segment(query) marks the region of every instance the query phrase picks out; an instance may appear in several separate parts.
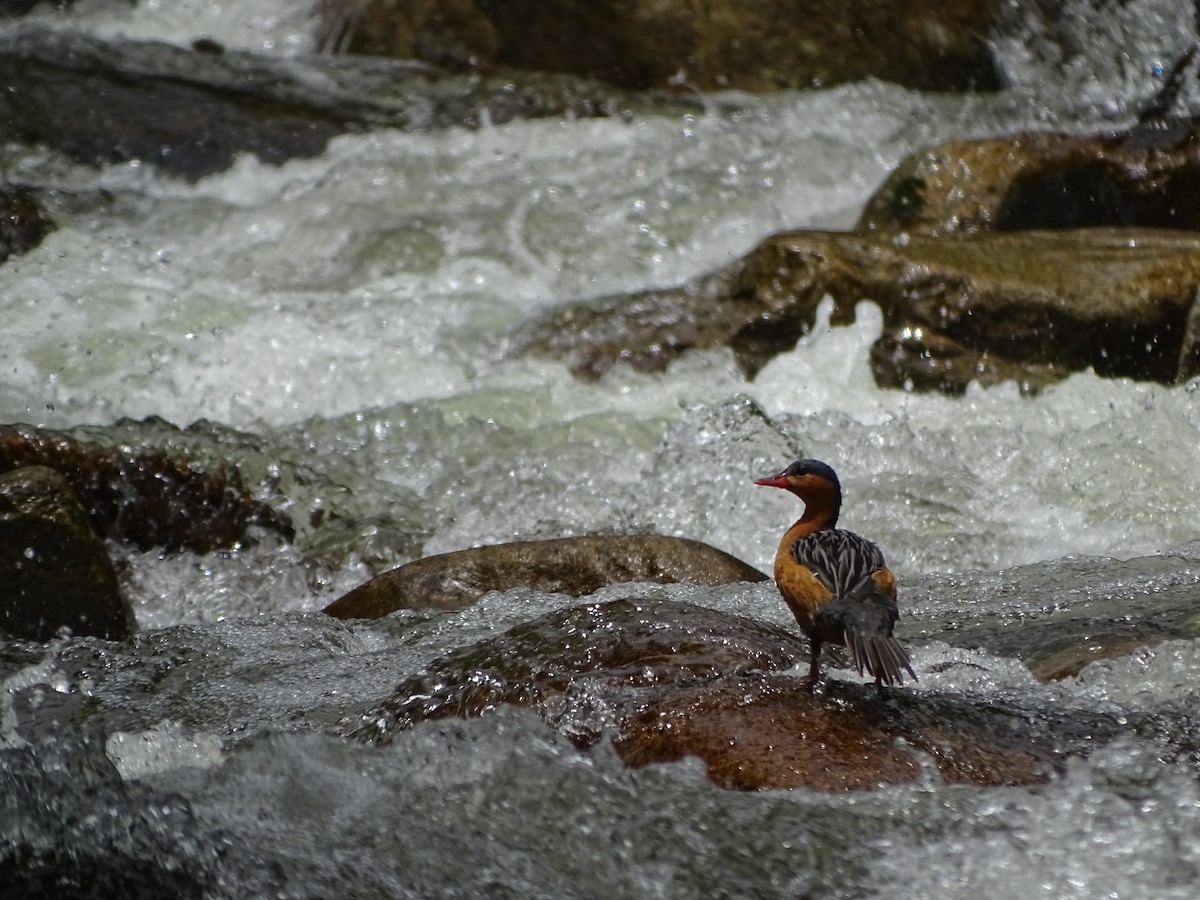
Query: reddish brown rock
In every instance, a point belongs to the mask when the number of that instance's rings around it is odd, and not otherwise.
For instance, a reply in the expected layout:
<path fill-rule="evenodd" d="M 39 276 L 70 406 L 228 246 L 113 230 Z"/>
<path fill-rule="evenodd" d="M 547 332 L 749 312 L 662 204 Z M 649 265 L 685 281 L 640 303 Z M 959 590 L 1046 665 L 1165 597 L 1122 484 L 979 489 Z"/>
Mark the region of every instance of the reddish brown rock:
<path fill-rule="evenodd" d="M 618 753 L 630 767 L 699 756 L 715 783 L 740 790 L 808 786 L 834 792 L 909 781 L 920 774 L 922 753 L 948 781 L 984 785 L 1037 783 L 1069 752 L 1083 752 L 1115 735 L 1118 723 L 1098 716 L 1032 724 L 1027 714 L 993 702 L 983 707 L 966 699 L 894 689 L 881 699 L 874 686 L 841 681 L 834 674 L 816 696 L 801 686 L 798 678 L 769 674 L 805 662 L 808 648 L 799 634 L 749 619 L 683 603 L 627 599 L 563 609 L 515 627 L 504 634 L 449 653 L 397 688 L 390 700 L 341 725 L 344 731 L 362 740 L 387 743 L 395 733 L 430 719 L 485 715 L 502 703 L 528 707 L 583 749 L 611 735 Z"/>
<path fill-rule="evenodd" d="M 1033 740 L 1000 710 L 977 711 L 965 703 L 900 694 L 881 702 L 873 687 L 831 680 L 819 696 L 798 688 L 796 678 L 772 676 L 763 678 L 728 677 L 701 684 L 680 685 L 665 691 L 622 723 L 615 745 L 624 762 L 633 767 L 694 756 L 705 761 L 710 779 L 726 788 L 749 789 L 810 787 L 831 793 L 913 781 L 921 772 L 917 753 L 928 754 L 946 782 L 982 785 L 1016 785 L 1043 782 L 1063 756 L 1050 742 Z"/>
<path fill-rule="evenodd" d="M 290 524 L 272 509 L 253 498 L 243 484 L 237 469 L 227 465 L 208 472 L 185 459 L 175 458 L 162 451 L 132 451 L 124 448 L 86 444 L 63 433 L 26 427 L 0 426 L 0 473 L 27 466 L 43 466 L 59 471 L 82 501 L 94 531 L 103 536 L 132 543 L 144 550 L 159 546 L 169 551 L 187 549 L 200 554 L 244 540 L 248 526 L 257 525 L 290 535 Z"/>
<path fill-rule="evenodd" d="M 132 609 L 121 594 L 113 566 L 102 541 L 93 532 L 78 497 L 61 474 L 42 466 L 30 466 L 0 475 L 0 631 L 29 640 L 48 641 L 62 628 L 115 641 L 131 634 L 134 628 Z"/>
<path fill-rule="evenodd" d="M 767 580 L 764 574 L 728 554 L 700 542 L 654 535 L 626 536 L 602 535 L 538 541 L 516 542 L 457 551 L 423 558 L 379 575 L 330 604 L 324 612 L 339 618 L 378 618 L 400 609 L 429 608 L 455 609 L 470 606 L 488 592 L 527 586 L 545 592 L 584 596 L 612 583 L 641 582 L 671 583 L 685 581 L 706 585 Z"/>
<path fill-rule="evenodd" d="M 832 85 L 874 77 L 925 90 L 995 90 L 1001 84 L 986 36 L 1005 8 L 992 0 L 922 0 L 901 5 L 878 0 L 822 0 L 738 2 L 727 0 L 662 0 L 653 4 L 631 0 L 431 0 L 322 0 L 323 46 L 340 51 L 418 59 L 452 70 L 539 70 L 578 74 L 634 89 L 662 87 L 681 82 L 701 90 L 732 88 L 755 91 Z"/>
<path fill-rule="evenodd" d="M 1102 375 L 1175 383 L 1200 372 L 1196 299 L 1200 286 L 1200 239 L 1193 232 L 1095 228 L 1065 231 L 986 233 L 951 239 L 906 232 L 831 233 L 795 232 L 774 236 L 727 269 L 678 288 L 570 305 L 531 323 L 523 334 L 525 352 L 564 360 L 578 376 L 596 377 L 619 362 L 647 371 L 661 370 L 686 350 L 729 345 L 742 369 L 751 379 L 774 355 L 789 351 L 814 324 L 818 303 L 827 294 L 834 298 L 833 325 L 853 321 L 855 303 L 870 298 L 883 309 L 884 331 L 871 353 L 872 370 L 879 385 L 959 393 L 973 380 L 987 385 L 1011 379 L 1032 390 L 1089 366 Z"/>

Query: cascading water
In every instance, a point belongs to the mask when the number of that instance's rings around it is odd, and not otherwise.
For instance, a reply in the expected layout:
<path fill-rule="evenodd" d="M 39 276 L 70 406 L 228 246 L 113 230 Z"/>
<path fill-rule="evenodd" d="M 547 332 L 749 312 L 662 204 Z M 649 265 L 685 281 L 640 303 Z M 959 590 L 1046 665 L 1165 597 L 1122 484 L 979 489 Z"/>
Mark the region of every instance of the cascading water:
<path fill-rule="evenodd" d="M 27 147 L 6 151 L 6 180 L 72 194 L 71 215 L 34 251 L 0 266 L 6 340 L 0 351 L 0 421 L 75 427 L 234 460 L 268 498 L 340 513 L 328 523 L 299 515 L 295 545 L 273 538 L 212 555 L 143 553 L 114 545 L 142 631 L 123 643 L 64 636 L 45 645 L 0 641 L 0 872 L 28 896 L 51 887 L 95 895 L 316 896 L 799 896 L 1190 897 L 1200 876 L 1200 739 L 1185 733 L 1200 681 L 1200 641 L 1173 640 L 1045 685 L 1005 654 L 955 646 L 950 632 L 985 620 L 1013 626 L 1109 595 L 1115 602 L 1199 585 L 1200 391 L 1077 375 L 1031 399 L 1007 385 L 954 399 L 878 390 L 866 364 L 881 318 L 868 301 L 850 328 L 819 327 L 747 384 L 725 350 L 690 353 L 660 376 L 615 369 L 595 384 L 577 382 L 562 365 L 512 356 L 511 335 L 533 314 L 570 300 L 670 284 L 722 267 L 774 231 L 850 226 L 872 190 L 905 154 L 927 143 L 1046 125 L 1072 130 L 1127 123 L 1132 109 L 1111 95 L 1153 83 L 1125 69 L 1056 93 L 1032 75 L 1043 47 L 1010 48 L 1017 90 L 989 97 L 928 96 L 873 82 L 808 93 L 705 98 L 706 113 L 603 120 L 547 120 L 419 134 L 383 131 L 337 137 L 323 155 L 274 168 L 249 157 L 192 185 L 132 163 L 94 170 Z M 831 797 L 804 790 L 741 794 L 712 785 L 695 759 L 629 771 L 604 740 L 584 754 L 527 711 L 503 707 L 479 720 L 428 722 L 377 748 L 338 737 L 336 724 L 371 707 L 438 656 L 581 601 L 524 590 L 489 596 L 468 611 L 400 613 L 376 622 L 334 622 L 317 611 L 374 572 L 417 555 L 521 538 L 645 530 L 700 539 L 766 568 L 795 504 L 750 484 L 801 453 L 833 461 L 848 492 L 843 523 L 879 541 L 902 580 L 903 633 L 922 679 L 914 691 L 956 693 L 1028 709 L 1084 709 L 1141 725 L 1039 788 L 950 788 L 931 769 L 915 784 Z M 308 5 L 259 0 L 235 13 L 214 4 L 90 4 L 38 14 L 55 27 L 185 42 L 204 32 L 234 47 L 303 53 Z M 792 627 L 772 585 L 675 586 L 654 594 Z M 1162 18 L 1142 44 L 1169 59 L 1181 35 Z M 193 428 L 182 432 L 138 421 L 150 415 Z"/>

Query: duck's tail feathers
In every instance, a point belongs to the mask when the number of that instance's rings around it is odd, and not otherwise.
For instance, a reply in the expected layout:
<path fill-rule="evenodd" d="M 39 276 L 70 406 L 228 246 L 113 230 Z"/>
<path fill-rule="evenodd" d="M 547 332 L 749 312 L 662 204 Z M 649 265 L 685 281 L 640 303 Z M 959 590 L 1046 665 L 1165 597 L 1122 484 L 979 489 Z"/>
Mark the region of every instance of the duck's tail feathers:
<path fill-rule="evenodd" d="M 860 675 L 865 671 L 882 683 L 890 686 L 903 683 L 903 673 L 905 670 L 914 682 L 918 680 L 907 653 L 897 639 L 889 635 L 881 636 L 869 636 L 847 631 L 846 641 L 854 663 Z"/>

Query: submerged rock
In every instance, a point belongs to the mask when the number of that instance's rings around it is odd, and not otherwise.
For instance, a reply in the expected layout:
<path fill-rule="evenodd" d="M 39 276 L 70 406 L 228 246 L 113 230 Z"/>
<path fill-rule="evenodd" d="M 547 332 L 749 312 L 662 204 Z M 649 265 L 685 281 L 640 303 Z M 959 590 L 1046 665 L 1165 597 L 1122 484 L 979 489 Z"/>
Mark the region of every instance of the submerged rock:
<path fill-rule="evenodd" d="M 589 746 L 622 717 L 621 709 L 643 688 L 657 691 L 666 685 L 695 678 L 708 679 L 727 674 L 786 668 L 807 656 L 805 639 L 784 629 L 694 605 L 632 598 L 570 607 L 540 616 L 508 630 L 503 634 L 454 651 L 433 661 L 426 670 L 405 681 L 380 707 L 342 725 L 344 730 L 364 740 L 387 742 L 395 732 L 429 719 L 480 715 L 503 703 L 532 707 L 580 746 Z"/>
<path fill-rule="evenodd" d="M 959 393 L 972 381 L 990 384 L 1012 379 L 1031 390 L 1091 366 L 1099 375 L 1176 382 L 1200 372 L 1193 320 L 1200 289 L 1200 241 L 1194 234 L 1163 230 L 1098 228 L 1064 231 L 977 234 L 953 240 L 906 232 L 833 233 L 795 232 L 773 236 L 731 267 L 681 287 L 567 306 L 528 325 L 522 337 L 524 352 L 565 360 L 575 374 L 593 379 L 620 361 L 646 371 L 659 371 L 686 350 L 729 345 L 746 376 L 752 377 L 775 355 L 789 351 L 815 323 L 817 306 L 826 293 L 834 297 L 833 325 L 853 322 L 855 303 L 867 297 L 883 309 L 884 331 L 870 353 L 873 373 L 880 386 Z"/>
<path fill-rule="evenodd" d="M 0 185 L 0 263 L 11 256 L 25 253 L 37 246 L 54 227 L 53 223 L 45 217 L 37 201 L 30 191 L 16 187 Z"/>
<path fill-rule="evenodd" d="M 62 475 L 42 466 L 29 466 L 0 475 L 0 631 L 28 640 L 48 641 L 64 626 L 76 634 L 119 640 L 131 634 L 135 627 L 132 609 L 121 594 L 113 565 L 102 540 L 93 531 L 77 495 Z"/>
<path fill-rule="evenodd" d="M 292 529 L 284 517 L 249 495 L 236 468 L 228 465 L 206 472 L 188 460 L 157 451 L 88 444 L 57 431 L 0 425 L 0 472 L 28 466 L 45 466 L 60 473 L 81 499 L 93 529 L 104 537 L 130 542 L 145 550 L 158 547 L 171 551 L 187 549 L 201 554 L 242 541 L 253 524 L 289 535 Z"/>
<path fill-rule="evenodd" d="M 763 573 L 730 555 L 700 542 L 655 535 L 623 536 L 610 535 L 506 543 L 426 557 L 381 574 L 330 604 L 324 611 L 338 618 L 378 618 L 400 609 L 429 608 L 455 609 L 470 606 L 487 593 L 522 586 L 545 592 L 584 596 L 612 583 L 637 582 L 669 583 L 687 581 L 704 585 L 767 580 Z"/>
<path fill-rule="evenodd" d="M 491 0 L 424 0 L 400 4 L 387 0 L 322 0 L 322 43 L 327 49 L 422 60 L 452 70 L 537 70 L 575 73 L 637 90 L 681 83 L 700 90 L 735 89 L 755 91 L 832 85 L 874 77 L 922 90 L 996 90 L 1002 86 L 987 36 L 1005 8 L 992 0 L 940 0 L 913 5 L 874 0 L 844 3 L 809 0 L 786 3 L 744 3 L 727 0 L 664 0 L 651 4 L 617 0 L 520 0 L 500 4 Z"/>
<path fill-rule="evenodd" d="M 961 605 L 940 615 L 926 615 L 919 632 L 911 619 L 901 620 L 900 628 L 910 639 L 935 638 L 957 647 L 984 650 L 998 656 L 1019 659 L 1041 681 L 1052 681 L 1075 675 L 1091 662 L 1128 656 L 1138 648 L 1152 648 L 1171 639 L 1200 639 L 1200 547 L 1195 545 L 1158 556 L 1124 560 L 1081 558 L 1012 568 L 996 573 L 962 573 L 947 577 L 954 585 L 938 587 L 940 576 L 927 576 L 930 587 L 913 586 L 916 593 L 928 590 L 962 596 Z"/>
<path fill-rule="evenodd" d="M 562 609 L 435 660 L 424 672 L 401 684 L 389 701 L 342 726 L 344 731 L 366 741 L 389 742 L 395 732 L 429 719 L 482 715 L 503 703 L 529 707 L 578 746 L 589 747 L 608 734 L 627 765 L 638 766 L 694 755 L 704 760 L 715 783 L 745 789 L 809 786 L 825 790 L 852 790 L 913 780 L 923 768 L 919 757 L 896 743 L 899 738 L 930 759 L 947 780 L 975 784 L 1022 784 L 1042 781 L 1063 755 L 1110 737 L 1118 727 L 1115 720 L 1085 716 L 1068 727 L 1032 727 L 1023 713 L 952 697 L 922 695 L 901 689 L 879 699 L 874 686 L 829 680 L 824 692 L 814 696 L 790 676 L 763 674 L 803 663 L 809 653 L 805 640 L 796 633 L 746 618 L 684 603 L 627 599 Z"/>

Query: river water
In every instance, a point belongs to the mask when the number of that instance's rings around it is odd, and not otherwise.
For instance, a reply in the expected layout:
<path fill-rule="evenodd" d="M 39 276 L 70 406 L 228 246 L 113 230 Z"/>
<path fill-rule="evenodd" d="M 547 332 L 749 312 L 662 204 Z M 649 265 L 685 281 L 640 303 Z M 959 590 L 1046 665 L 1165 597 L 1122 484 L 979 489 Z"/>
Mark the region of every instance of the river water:
<path fill-rule="evenodd" d="M 0 267 L 6 338 L 0 353 L 0 420 L 78 429 L 234 459 L 266 498 L 287 498 L 299 531 L 294 545 L 270 537 L 224 553 L 163 557 L 115 546 L 142 631 L 120 645 L 66 636 L 45 645 L 0 643 L 0 776 L 7 782 L 0 842 L 30 895 L 65 871 L 63 884 L 151 896 L 164 887 L 207 896 L 635 896 L 1194 897 L 1200 878 L 1200 788 L 1196 736 L 1129 734 L 1039 788 L 948 788 L 933 774 L 912 785 L 832 798 L 803 790 L 742 795 L 713 786 L 696 760 L 627 771 L 605 743 L 582 754 L 524 710 L 420 726 L 379 749 L 334 736 L 335 722 L 371 706 L 435 657 L 577 600 L 520 591 L 457 613 L 403 613 L 375 623 L 330 622 L 318 610 L 375 572 L 418 555 L 507 540 L 591 533 L 653 531 L 705 540 L 765 569 L 794 505 L 750 484 L 800 454 L 829 460 L 847 488 L 843 524 L 878 540 L 896 571 L 920 690 L 1131 717 L 1194 707 L 1200 675 L 1200 641 L 1178 639 L 1043 686 L 1019 662 L 939 641 L 948 610 L 1009 623 L 1086 600 L 1078 565 L 1093 557 L 1111 597 L 1200 584 L 1200 384 L 1167 387 L 1077 375 L 1031 399 L 1007 385 L 953 399 L 876 389 L 866 359 L 882 319 L 867 299 L 851 328 L 821 326 L 747 384 L 725 350 L 691 353 L 660 376 L 615 370 L 593 385 L 577 381 L 559 364 L 514 356 L 514 335 L 532 315 L 568 301 L 675 283 L 725 265 L 777 230 L 850 227 L 869 194 L 907 152 L 936 141 L 1051 126 L 1073 130 L 1124 125 L 1195 28 L 1161 3 L 1080 12 L 1086 48 L 1052 86 L 1040 75 L 1037 40 L 1005 44 L 1014 89 L 993 97 L 924 95 L 877 83 L 759 97 L 707 97 L 705 113 L 620 120 L 543 120 L 419 134 L 385 131 L 336 138 L 322 156 L 274 167 L 243 157 L 230 170 L 187 185 L 135 163 L 91 170 L 44 151 L 8 148 L 6 179 L 92 197 L 37 249 Z M 230 46 L 302 58 L 311 45 L 307 1 L 87 4 L 37 15 L 54 27 L 184 43 L 203 33 Z M 770 585 L 653 588 L 653 597 L 694 602 L 786 625 L 789 618 Z"/>

